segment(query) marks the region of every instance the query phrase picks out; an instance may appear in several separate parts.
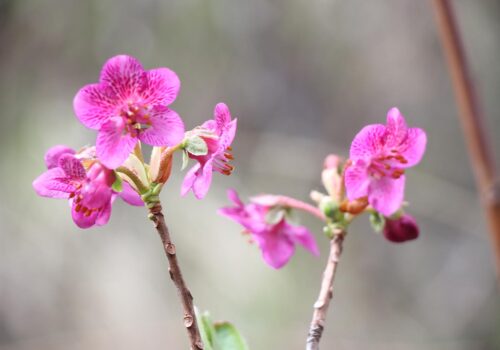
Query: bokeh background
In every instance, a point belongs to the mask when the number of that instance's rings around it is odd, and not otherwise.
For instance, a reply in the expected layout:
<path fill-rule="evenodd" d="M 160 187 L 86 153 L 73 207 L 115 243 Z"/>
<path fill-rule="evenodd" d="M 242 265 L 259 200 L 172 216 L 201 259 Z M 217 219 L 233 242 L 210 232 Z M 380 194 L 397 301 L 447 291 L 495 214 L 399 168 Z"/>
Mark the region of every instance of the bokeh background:
<path fill-rule="evenodd" d="M 95 133 L 78 124 L 72 110 L 72 97 L 82 85 L 96 81 L 103 61 L 119 52 L 137 56 L 147 68 L 167 66 L 177 71 L 182 81 L 181 94 L 172 106 L 191 128 L 211 117 L 215 103 L 225 101 L 240 121 L 234 148 L 236 170 L 231 177 L 216 176 L 206 200 L 178 196 L 183 174 L 178 161 L 162 198 L 178 253 L 197 306 L 211 311 L 213 318 L 234 321 L 253 349 L 302 349 L 328 248 L 319 223 L 302 215 L 303 222 L 316 232 L 322 254 L 318 259 L 299 249 L 289 265 L 277 272 L 264 264 L 256 247 L 247 243 L 239 226 L 216 214 L 216 209 L 227 204 L 226 188 L 237 187 L 244 197 L 261 192 L 282 193 L 306 200 L 311 189 L 321 190 L 319 178 L 323 157 L 331 152 L 346 154 L 352 137 L 364 124 L 382 122 L 389 107 L 397 105 L 411 124 L 425 128 L 430 139 L 424 161 L 408 175 L 407 198 L 422 230 L 420 240 L 395 246 L 371 231 L 366 218 L 354 224 L 345 245 L 322 347 L 339 349 L 458 350 L 500 348 L 500 306 L 487 231 L 474 187 L 473 176 L 456 116 L 457 112 L 429 1 L 397 0 L 375 1 L 161 0 L 1 0 L 0 7 L 0 350 L 161 349 L 187 349 L 176 292 L 168 277 L 166 260 L 159 240 L 144 210 L 116 202 L 109 226 L 82 231 L 72 223 L 66 202 L 36 197 L 30 182 L 44 170 L 43 154 L 51 145 L 64 143 L 76 148 L 95 141 Z M 470 62 L 487 119 L 488 130 L 500 162 L 500 64 L 500 3 L 494 0 L 456 1 L 456 8 Z"/>

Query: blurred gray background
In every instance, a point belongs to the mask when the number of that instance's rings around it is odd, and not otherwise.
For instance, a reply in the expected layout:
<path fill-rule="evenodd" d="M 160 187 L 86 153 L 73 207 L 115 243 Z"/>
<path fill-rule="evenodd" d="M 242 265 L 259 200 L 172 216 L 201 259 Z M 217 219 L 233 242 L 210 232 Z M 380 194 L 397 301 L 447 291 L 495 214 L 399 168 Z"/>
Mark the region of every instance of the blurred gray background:
<path fill-rule="evenodd" d="M 43 154 L 51 145 L 63 143 L 76 148 L 95 141 L 95 133 L 79 124 L 72 111 L 72 97 L 82 85 L 97 81 L 100 68 L 106 59 L 121 52 L 135 55 L 148 68 L 166 66 L 176 70 L 182 81 L 181 93 L 172 107 L 182 116 L 189 129 L 211 117 L 214 104 L 225 101 L 240 121 L 234 148 L 236 170 L 231 177 L 216 176 L 209 194 L 204 201 L 178 197 L 183 174 L 178 161 L 162 200 L 185 274 L 199 308 L 211 310 L 213 318 L 233 321 L 243 333 L 252 349 L 302 349 L 328 248 L 319 223 L 302 215 L 303 222 L 316 232 L 322 255 L 316 259 L 300 248 L 288 266 L 278 272 L 265 265 L 257 248 L 247 243 L 238 225 L 216 214 L 216 209 L 227 204 L 226 188 L 237 187 L 244 197 L 261 192 L 283 193 L 306 200 L 311 189 L 321 190 L 319 178 L 323 157 L 332 152 L 346 154 L 352 137 L 365 124 L 383 122 L 388 108 L 398 105 L 411 125 L 425 127 L 430 140 L 423 162 L 408 175 L 407 198 L 421 227 L 421 238 L 409 244 L 393 245 L 371 231 L 365 218 L 354 224 L 346 242 L 322 349 L 468 350 L 500 348 L 500 305 L 488 235 L 475 192 L 473 177 L 456 116 L 457 112 L 429 1 L 243 0 L 93 0 L 0 0 L 0 199 L 0 350 L 188 349 L 176 293 L 169 279 L 163 250 L 144 209 L 129 207 L 117 200 L 109 226 L 82 231 L 72 223 L 67 202 L 37 198 L 30 184 L 44 169 Z M 500 3 L 494 0 L 474 1 L 455 1 L 465 44 L 487 119 L 488 130 L 500 162 L 500 64 Z"/>

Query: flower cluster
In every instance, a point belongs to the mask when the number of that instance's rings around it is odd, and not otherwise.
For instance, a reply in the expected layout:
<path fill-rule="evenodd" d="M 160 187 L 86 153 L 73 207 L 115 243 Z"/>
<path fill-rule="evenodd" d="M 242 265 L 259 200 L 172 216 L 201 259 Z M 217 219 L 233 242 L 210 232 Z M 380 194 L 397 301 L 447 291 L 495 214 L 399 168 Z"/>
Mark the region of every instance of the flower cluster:
<path fill-rule="evenodd" d="M 310 197 L 316 202 L 317 208 L 289 197 L 264 195 L 252 198 L 249 204 L 243 204 L 234 191 L 229 191 L 229 198 L 235 206 L 221 209 L 220 213 L 239 223 L 250 234 L 261 250 L 265 262 L 276 269 L 286 264 L 293 253 L 295 244 L 300 244 L 317 256 L 318 252 L 314 238 L 306 227 L 291 225 L 286 220 L 288 212 L 293 209 L 303 210 L 321 219 L 325 224 L 325 232 L 330 239 L 340 232 L 344 234 L 346 228 L 356 217 L 365 212 L 369 213 L 372 225 L 376 231 L 381 231 L 387 240 L 398 243 L 418 238 L 419 230 L 414 218 L 403 212 L 405 177 L 405 171 L 419 163 L 423 156 L 426 145 L 426 133 L 421 129 L 408 127 L 403 116 L 397 108 L 393 108 L 388 111 L 386 125 L 376 124 L 365 126 L 355 137 L 350 148 L 350 157 L 345 162 L 340 156 L 332 155 L 326 157 L 321 177 L 327 194 L 313 191 Z"/>
<path fill-rule="evenodd" d="M 198 199 L 203 198 L 209 190 L 213 170 L 229 176 L 233 168 L 228 162 L 232 159 L 231 144 L 236 133 L 237 121 L 233 119 L 227 106 L 222 103 L 216 105 L 213 120 L 207 121 L 200 126 L 186 132 L 183 120 L 170 106 L 175 100 L 180 90 L 180 80 L 175 72 L 167 68 L 145 70 L 137 59 L 126 55 L 119 55 L 109 59 L 102 68 L 98 83 L 86 85 L 77 92 L 73 102 L 76 117 L 85 126 L 98 132 L 95 146 L 85 148 L 77 152 L 66 146 L 55 146 L 48 151 L 45 157 L 48 170 L 33 182 L 34 189 L 40 196 L 69 199 L 74 222 L 81 228 L 107 224 L 116 195 L 133 205 L 142 205 L 149 200 L 152 189 L 167 182 L 170 173 L 172 156 L 175 151 L 183 151 L 186 159 L 192 158 L 198 162 L 186 175 L 181 191 L 184 196 L 191 188 Z M 140 143 L 154 146 L 150 164 L 144 164 Z"/>

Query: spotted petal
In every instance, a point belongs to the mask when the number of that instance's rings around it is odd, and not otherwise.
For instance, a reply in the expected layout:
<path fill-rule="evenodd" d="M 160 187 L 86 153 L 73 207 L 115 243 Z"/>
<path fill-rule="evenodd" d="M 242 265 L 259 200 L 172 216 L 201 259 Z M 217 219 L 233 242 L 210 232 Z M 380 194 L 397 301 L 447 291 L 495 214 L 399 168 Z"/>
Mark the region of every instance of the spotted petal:
<path fill-rule="evenodd" d="M 82 124 L 91 129 L 99 129 L 108 119 L 116 114 L 117 104 L 117 98 L 110 87 L 103 84 L 89 84 L 80 89 L 74 98 L 73 103 L 75 114 Z"/>
<path fill-rule="evenodd" d="M 142 90 L 147 80 L 146 74 L 140 62 L 134 57 L 126 55 L 119 55 L 111 58 L 105 63 L 101 71 L 100 82 L 107 85 L 118 99 L 122 101 L 125 101 L 133 96 L 137 96 Z"/>
<path fill-rule="evenodd" d="M 53 198 L 69 198 L 69 194 L 75 191 L 77 189 L 75 187 L 69 180 L 63 169 L 56 167 L 46 171 L 38 177 L 33 181 L 33 187 L 35 191 L 39 196 Z"/>
<path fill-rule="evenodd" d="M 181 83 L 176 73 L 168 68 L 159 68 L 155 69 L 152 69 L 146 72 L 146 80 L 140 92 L 144 104 L 167 106 L 171 104 L 176 98 L 179 92 Z"/>
<path fill-rule="evenodd" d="M 128 157 L 133 150 L 138 140 L 129 134 L 124 132 L 125 125 L 123 119 L 118 117 L 114 117 L 104 124 L 99 131 L 96 142 L 96 153 L 102 164 L 103 164 L 110 169 L 114 169 L 121 165 Z"/>
<path fill-rule="evenodd" d="M 139 136 L 140 140 L 147 144 L 154 146 L 175 146 L 183 140 L 184 136 L 184 123 L 178 114 L 174 111 L 166 107 L 160 106 L 155 106 L 152 110 L 149 116 L 151 124 L 149 128 L 142 130 Z"/>
<path fill-rule="evenodd" d="M 379 212 L 385 216 L 390 216 L 400 209 L 403 202 L 405 182 L 405 177 L 404 175 L 397 179 L 394 179 L 390 177 L 383 177 L 377 180 L 373 179 L 369 186 L 368 193 L 369 191 L 368 198 L 369 204 L 375 208 Z"/>
<path fill-rule="evenodd" d="M 350 150 L 350 158 L 352 159 L 370 157 L 376 155 L 383 150 L 384 144 L 384 138 L 386 131 L 386 126 L 379 124 L 373 124 L 364 127 L 355 137 L 351 145 Z"/>

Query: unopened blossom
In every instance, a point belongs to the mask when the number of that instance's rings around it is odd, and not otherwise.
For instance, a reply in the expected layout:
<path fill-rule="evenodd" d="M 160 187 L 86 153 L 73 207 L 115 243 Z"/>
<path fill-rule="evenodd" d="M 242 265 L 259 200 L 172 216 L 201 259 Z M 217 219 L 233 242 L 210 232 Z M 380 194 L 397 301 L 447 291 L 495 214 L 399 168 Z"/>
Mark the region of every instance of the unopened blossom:
<path fill-rule="evenodd" d="M 414 218 L 407 214 L 403 214 L 400 218 L 394 219 L 386 218 L 383 233 L 386 239 L 392 242 L 399 243 L 415 239 L 419 236 L 419 229 L 417 224 Z"/>
<path fill-rule="evenodd" d="M 111 58 L 103 66 L 98 83 L 86 85 L 76 93 L 73 104 L 76 115 L 81 122 L 87 127 L 98 131 L 96 146 L 97 156 L 106 167 L 113 169 L 121 165 L 127 158 L 139 140 L 147 144 L 155 146 L 172 146 L 181 142 L 184 136 L 184 125 L 178 114 L 167 107 L 175 100 L 180 88 L 180 81 L 175 72 L 167 68 L 158 68 L 145 71 L 138 59 L 125 55 L 119 55 Z"/>
<path fill-rule="evenodd" d="M 227 163 L 234 158 L 231 153 L 231 144 L 235 136 L 237 125 L 237 118 L 231 120 L 231 115 L 228 106 L 224 103 L 220 103 L 215 106 L 214 113 L 214 119 L 207 121 L 199 127 L 193 130 L 191 134 L 201 137 L 207 146 L 207 154 L 203 155 L 195 155 L 188 152 L 188 156 L 198 162 L 187 173 L 184 179 L 181 190 L 181 195 L 184 195 L 192 189 L 196 198 L 201 199 L 207 194 L 212 180 L 212 174 L 214 171 L 229 176 L 234 168 Z"/>
<path fill-rule="evenodd" d="M 48 170 L 41 175 L 32 183 L 37 194 L 44 197 L 68 199 L 70 204 L 72 217 L 77 226 L 81 228 L 86 228 L 96 225 L 103 225 L 108 222 L 111 212 L 111 205 L 117 195 L 132 205 L 143 205 L 142 201 L 139 196 L 127 183 L 123 182 L 123 191 L 119 193 L 113 190 L 112 186 L 116 179 L 114 172 L 104 166 L 94 158 L 88 156 L 93 151 L 85 150 L 79 154 L 65 146 L 55 146 L 47 151 L 45 158 Z"/>
<path fill-rule="evenodd" d="M 262 255 L 265 262 L 273 268 L 278 269 L 284 266 L 290 259 L 294 252 L 296 244 L 300 244 L 314 255 L 319 255 L 319 251 L 314 237 L 306 227 L 293 225 L 288 223 L 284 215 L 280 217 L 274 222 L 269 222 L 268 214 L 273 208 L 273 202 L 268 200 L 271 196 L 266 198 L 261 201 L 257 198 L 246 205 L 242 202 L 234 190 L 228 190 L 228 198 L 233 202 L 234 206 L 220 209 L 219 213 L 226 216 L 242 225 L 262 251 Z M 257 202 L 269 203 L 265 205 Z"/>
<path fill-rule="evenodd" d="M 427 138 L 425 132 L 419 128 L 408 128 L 403 116 L 397 108 L 393 108 L 388 112 L 386 125 L 376 124 L 366 126 L 355 136 L 350 149 L 350 163 L 345 172 L 345 183 L 347 196 L 350 201 L 367 198 L 369 204 L 379 212 L 386 216 L 390 216 L 400 208 L 403 202 L 405 181 L 405 170 L 417 164 L 421 159 L 425 151 Z"/>

